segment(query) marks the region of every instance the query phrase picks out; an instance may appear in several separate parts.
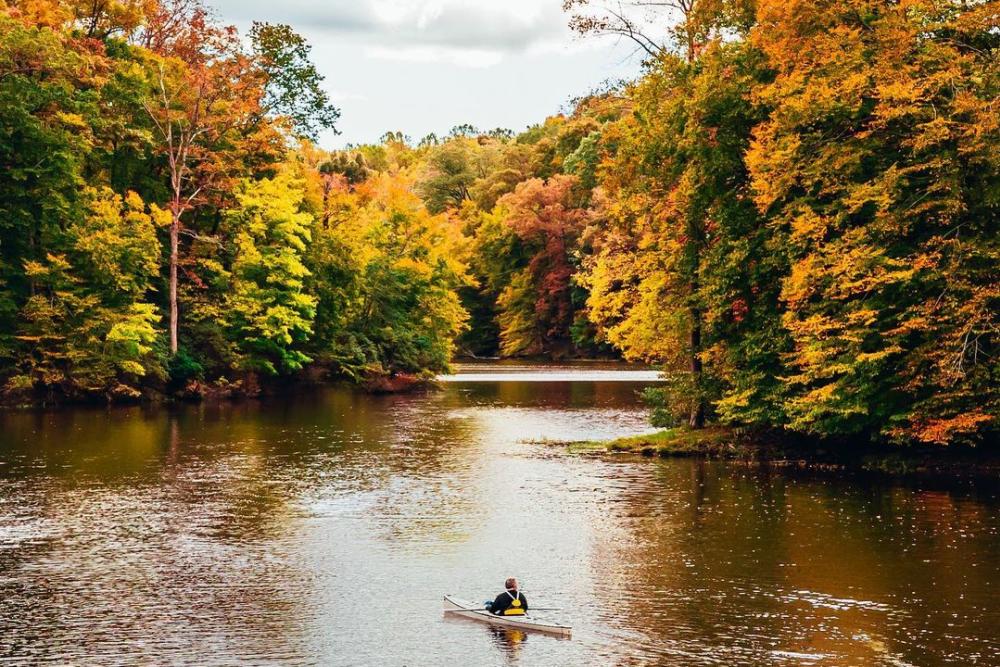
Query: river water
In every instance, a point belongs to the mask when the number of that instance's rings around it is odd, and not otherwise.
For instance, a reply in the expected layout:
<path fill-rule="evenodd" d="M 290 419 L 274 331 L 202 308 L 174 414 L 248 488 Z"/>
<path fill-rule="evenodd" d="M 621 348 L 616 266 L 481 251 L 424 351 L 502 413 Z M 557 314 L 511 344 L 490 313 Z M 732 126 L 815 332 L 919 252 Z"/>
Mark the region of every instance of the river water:
<path fill-rule="evenodd" d="M 465 365 L 436 392 L 375 397 L 333 387 L 279 400 L 175 408 L 90 409 L 0 413 L 0 664 L 116 664 L 527 665 L 1000 665 L 1000 500 L 994 488 L 794 475 L 715 462 L 583 458 L 543 441 L 608 437 L 643 432 L 646 415 L 635 393 L 656 375 L 610 365 L 527 366 Z M 548 616 L 575 627 L 572 640 L 503 631 L 442 615 L 441 600 L 446 592 L 478 601 L 494 596 L 511 573 L 519 577 L 530 604 L 562 607 Z"/>

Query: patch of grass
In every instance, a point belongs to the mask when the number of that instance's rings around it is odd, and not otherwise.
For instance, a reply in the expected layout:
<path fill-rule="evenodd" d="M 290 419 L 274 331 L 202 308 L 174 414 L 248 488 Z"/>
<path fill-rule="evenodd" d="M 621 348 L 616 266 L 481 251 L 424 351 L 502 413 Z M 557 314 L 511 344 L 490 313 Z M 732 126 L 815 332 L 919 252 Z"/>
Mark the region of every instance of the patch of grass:
<path fill-rule="evenodd" d="M 703 429 L 675 428 L 647 434 L 625 437 L 607 441 L 587 441 L 568 444 L 571 453 L 611 452 L 616 453 L 636 453 L 649 457 L 658 456 L 662 458 L 692 456 L 709 456 L 730 457 L 737 453 L 735 434 L 731 429 L 723 427 L 711 427 Z"/>
<path fill-rule="evenodd" d="M 588 441 L 572 442 L 566 443 L 564 442 L 554 443 L 550 441 L 545 444 L 556 444 L 565 445 L 571 454 L 585 454 L 606 453 L 608 450 L 608 443 L 605 441 Z"/>
<path fill-rule="evenodd" d="M 763 462 L 770 466 L 826 472 L 854 471 L 904 477 L 912 476 L 949 478 L 964 476 L 1000 479 L 1000 448 L 952 448 L 942 452 L 940 448 L 903 448 L 867 443 L 821 441 L 791 437 L 787 434 L 768 432 L 754 432 L 724 426 L 714 425 L 698 430 L 683 427 L 615 439 L 571 442 L 561 441 L 544 441 L 550 445 L 564 447 L 571 454 L 598 456 L 612 454 L 625 454 L 650 458 L 678 458 L 683 457 L 730 460 L 741 464 L 756 465 Z"/>

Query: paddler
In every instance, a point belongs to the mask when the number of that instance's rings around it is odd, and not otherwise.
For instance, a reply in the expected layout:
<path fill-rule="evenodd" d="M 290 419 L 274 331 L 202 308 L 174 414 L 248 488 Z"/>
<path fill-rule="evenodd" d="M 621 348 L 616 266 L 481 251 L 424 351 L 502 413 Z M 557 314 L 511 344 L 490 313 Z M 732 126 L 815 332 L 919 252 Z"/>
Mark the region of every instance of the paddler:
<path fill-rule="evenodd" d="M 519 590 L 517 578 L 511 577 L 505 581 L 505 591 L 497 596 L 493 602 L 487 607 L 494 615 L 512 616 L 524 615 L 528 610 L 528 603 L 524 595 Z"/>

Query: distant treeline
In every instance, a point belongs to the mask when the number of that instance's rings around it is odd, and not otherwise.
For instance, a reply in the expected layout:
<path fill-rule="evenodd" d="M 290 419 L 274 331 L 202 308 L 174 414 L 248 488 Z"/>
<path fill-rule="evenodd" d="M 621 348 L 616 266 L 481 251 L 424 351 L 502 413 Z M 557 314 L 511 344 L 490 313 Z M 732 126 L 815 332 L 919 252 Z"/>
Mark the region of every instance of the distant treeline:
<path fill-rule="evenodd" d="M 675 22 L 663 40 L 648 39 L 627 13 L 608 14 L 582 0 L 566 2 L 571 25 L 584 34 L 613 33 L 634 41 L 648 59 L 639 80 L 595 94 L 520 134 L 465 126 L 417 141 L 389 132 L 380 143 L 328 153 L 308 141 L 337 120 L 303 41 L 286 26 L 256 24 L 244 41 L 192 0 L 90 3 L 37 0 L 10 4 L 0 15 L 0 266 L 0 373 L 8 399 L 129 398 L 290 376 L 312 367 L 361 381 L 401 373 L 432 373 L 445 369 L 453 354 L 551 357 L 613 355 L 660 364 L 668 381 L 651 395 L 659 422 L 700 426 L 706 421 L 832 437 L 954 444 L 996 435 L 1000 396 L 1000 3 L 954 0 L 758 0 L 685 0 L 659 18 Z"/>

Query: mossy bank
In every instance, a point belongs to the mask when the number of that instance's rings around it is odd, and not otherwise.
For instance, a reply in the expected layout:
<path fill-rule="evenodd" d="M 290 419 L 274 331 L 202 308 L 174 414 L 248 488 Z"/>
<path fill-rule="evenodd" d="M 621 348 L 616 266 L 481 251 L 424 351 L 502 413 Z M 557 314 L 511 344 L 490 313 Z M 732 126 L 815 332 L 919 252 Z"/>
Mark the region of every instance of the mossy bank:
<path fill-rule="evenodd" d="M 595 456 L 632 456 L 652 459 L 685 458 L 720 460 L 782 468 L 841 471 L 862 471 L 898 475 L 941 475 L 987 477 L 1000 481 L 1000 447 L 995 440 L 988 440 L 976 447 L 935 448 L 928 446 L 894 446 L 886 444 L 815 440 L 771 432 L 753 432 L 719 426 L 700 429 L 677 428 L 608 440 L 580 441 L 549 444 L 564 445 L 571 454 Z"/>

